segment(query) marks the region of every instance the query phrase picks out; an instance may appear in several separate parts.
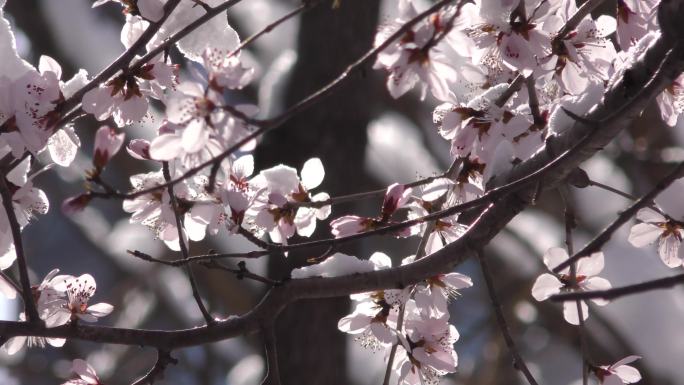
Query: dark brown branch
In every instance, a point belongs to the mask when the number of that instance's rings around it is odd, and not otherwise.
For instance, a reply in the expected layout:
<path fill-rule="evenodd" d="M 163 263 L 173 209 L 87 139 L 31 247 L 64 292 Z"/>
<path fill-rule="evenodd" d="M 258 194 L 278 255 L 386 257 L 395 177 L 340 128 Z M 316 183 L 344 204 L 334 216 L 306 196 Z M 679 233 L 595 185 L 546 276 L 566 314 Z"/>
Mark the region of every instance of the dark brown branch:
<path fill-rule="evenodd" d="M 173 185 L 168 185 L 167 188 L 170 199 L 170 201 L 174 215 L 177 229 L 179 246 L 184 260 L 188 260 L 189 256 L 189 251 L 184 239 L 185 237 L 185 233 L 183 229 L 183 224 L 180 215 L 178 203 L 174 191 Z M 193 271 L 192 270 L 192 266 L 188 264 L 186 267 L 187 274 L 191 285 L 193 296 L 204 318 L 208 325 L 213 325 L 215 321 L 206 308 L 199 293 Z M 169 181 L 171 179 L 168 162 L 163 162 L 163 174 L 165 181 Z"/>
<path fill-rule="evenodd" d="M 5 175 L 0 175 L 0 194 L 2 198 L 2 202 L 7 218 L 12 235 L 18 267 L 21 290 L 20 292 L 23 300 L 27 315 L 27 320 L 32 323 L 42 323 L 39 316 L 33 296 L 30 281 L 28 274 L 28 266 L 22 239 L 21 234 L 21 228 L 16 216 L 13 205 L 13 195 L 8 185 Z"/>
<path fill-rule="evenodd" d="M 132 385 L 143 385 L 147 384 L 152 385 L 156 379 L 164 377 L 162 376 L 166 368 L 169 364 L 177 364 L 178 360 L 172 357 L 168 351 L 158 350 L 157 355 L 157 360 L 154 366 L 150 370 L 147 374 L 133 383 Z"/>
<path fill-rule="evenodd" d="M 562 302 L 574 300 L 580 300 L 599 299 L 612 300 L 624 296 L 636 294 L 648 291 L 671 288 L 677 285 L 684 283 L 684 274 L 681 274 L 673 276 L 644 282 L 632 285 L 597 291 L 591 291 L 575 292 L 559 294 L 550 297 L 551 301 Z"/>
<path fill-rule="evenodd" d="M 552 270 L 557 273 L 566 268 L 578 260 L 600 250 L 603 246 L 620 227 L 627 222 L 641 209 L 650 205 L 654 198 L 664 190 L 677 179 L 681 178 L 684 174 L 684 162 L 682 162 L 650 191 L 625 210 L 607 227 L 589 243 L 571 257 Z"/>
<path fill-rule="evenodd" d="M 502 306 L 498 297 L 492 276 L 488 264 L 484 255 L 481 252 L 478 256 L 482 272 L 488 291 L 490 299 L 492 303 L 492 307 L 495 313 L 496 319 L 507 346 L 514 360 L 515 368 L 521 371 L 529 383 L 531 385 L 539 385 L 531 373 L 517 347 L 514 340 L 511 335 L 510 329 L 504 316 Z"/>

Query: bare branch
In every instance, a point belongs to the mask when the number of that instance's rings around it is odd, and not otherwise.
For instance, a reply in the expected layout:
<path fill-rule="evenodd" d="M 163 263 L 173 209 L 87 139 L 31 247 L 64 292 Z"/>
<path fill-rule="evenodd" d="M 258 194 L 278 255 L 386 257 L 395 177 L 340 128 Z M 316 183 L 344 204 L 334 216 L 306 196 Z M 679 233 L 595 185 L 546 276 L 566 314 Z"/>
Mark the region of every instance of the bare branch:
<path fill-rule="evenodd" d="M 266 376 L 260 385 L 281 385 L 280 374 L 278 363 L 276 340 L 274 325 L 269 323 L 261 329 L 264 341 L 266 355 L 268 368 Z"/>
<path fill-rule="evenodd" d="M 25 253 L 21 236 L 21 228 L 16 216 L 13 205 L 13 195 L 4 174 L 0 178 L 0 194 L 2 198 L 2 202 L 11 231 L 17 260 L 21 290 L 20 292 L 23 300 L 27 315 L 27 320 L 32 323 L 42 323 L 37 311 L 36 305 L 33 296 L 28 272 L 27 259 Z"/>
<path fill-rule="evenodd" d="M 183 229 L 183 224 L 180 215 L 177 199 L 174 192 L 173 185 L 169 185 L 167 188 L 176 223 L 178 234 L 178 240 L 181 252 L 184 260 L 189 259 L 189 253 L 187 245 L 185 243 L 185 233 Z M 191 265 L 186 265 L 186 269 L 192 289 L 192 293 L 199 308 L 208 325 L 212 325 L 216 322 L 206 308 L 199 293 L 193 271 Z M 171 179 L 168 162 L 163 162 L 163 175 L 165 180 L 167 181 Z"/>
<path fill-rule="evenodd" d="M 132 385 L 142 385 L 147 384 L 152 385 L 156 379 L 163 377 L 163 374 L 166 368 L 170 364 L 177 364 L 178 360 L 172 357 L 168 351 L 158 350 L 157 355 L 157 360 L 155 364 L 146 375 L 134 382 Z"/>
<path fill-rule="evenodd" d="M 616 219 L 589 243 L 568 259 L 553 269 L 556 274 L 581 258 L 589 256 L 592 253 L 600 250 L 603 246 L 611 237 L 617 229 L 627 222 L 641 209 L 650 205 L 654 198 L 664 190 L 677 179 L 681 178 L 684 174 L 684 162 L 682 162 L 671 172 L 663 179 L 648 193 L 638 200 L 627 209 L 622 212 Z"/>
<path fill-rule="evenodd" d="M 551 301 L 562 302 L 574 300 L 580 300 L 599 299 L 612 300 L 624 296 L 631 295 L 653 290 L 666 289 L 671 288 L 677 285 L 684 283 L 684 274 L 681 274 L 673 276 L 644 282 L 627 286 L 597 291 L 589 291 L 565 293 L 555 295 L 550 297 Z"/>
<path fill-rule="evenodd" d="M 492 276 L 488 264 L 484 255 L 480 252 L 478 256 L 482 273 L 486 283 L 490 299 L 492 303 L 492 307 L 495 313 L 498 324 L 507 346 L 514 360 L 515 368 L 521 371 L 529 383 L 531 385 L 539 385 L 531 373 L 517 347 L 510 333 L 510 329 L 504 316 L 502 306 L 498 297 Z"/>

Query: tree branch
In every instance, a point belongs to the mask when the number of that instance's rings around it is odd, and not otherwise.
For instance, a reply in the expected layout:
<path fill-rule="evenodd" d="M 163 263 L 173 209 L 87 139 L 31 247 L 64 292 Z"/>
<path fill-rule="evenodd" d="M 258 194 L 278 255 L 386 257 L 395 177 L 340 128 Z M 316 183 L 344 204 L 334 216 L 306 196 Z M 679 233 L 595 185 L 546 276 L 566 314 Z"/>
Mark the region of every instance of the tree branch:
<path fill-rule="evenodd" d="M 152 385 L 157 378 L 163 377 L 163 374 L 166 368 L 170 364 L 177 364 L 178 360 L 174 358 L 170 355 L 170 352 L 159 349 L 157 352 L 157 360 L 155 364 L 146 375 L 134 382 L 132 385 L 142 385 L 147 384 Z"/>
<path fill-rule="evenodd" d="M 554 295 L 549 298 L 556 302 L 563 302 L 573 300 L 580 300 L 599 299 L 612 300 L 619 297 L 640 293 L 653 290 L 670 288 L 680 284 L 684 283 L 684 274 L 681 274 L 673 276 L 644 282 L 632 285 L 597 291 L 589 291 L 566 293 Z"/>
<path fill-rule="evenodd" d="M 167 188 L 177 228 L 179 246 L 184 260 L 188 260 L 189 256 L 189 251 L 184 239 L 185 237 L 185 233 L 183 229 L 183 224 L 180 215 L 177 199 L 174 193 L 173 185 L 169 185 Z M 186 265 L 186 270 L 191 286 L 193 296 L 208 326 L 214 325 L 215 321 L 206 308 L 199 293 L 193 271 L 191 265 Z M 163 162 L 163 175 L 165 180 L 167 181 L 171 179 L 168 162 Z"/>
<path fill-rule="evenodd" d="M 539 385 L 529 370 L 512 337 L 503 312 L 502 306 L 499 300 L 491 273 L 488 264 L 484 255 L 480 251 L 478 258 L 483 276 L 485 280 L 489 295 L 496 318 L 503 337 L 508 348 L 514 360 L 515 368 L 521 371 L 529 383 L 531 385 Z"/>
<path fill-rule="evenodd" d="M 42 323 L 38 313 L 32 292 L 28 271 L 27 260 L 24 249 L 21 234 L 21 228 L 16 216 L 13 205 L 13 195 L 8 185 L 5 175 L 0 175 L 0 194 L 2 198 L 2 202 L 7 218 L 12 235 L 17 261 L 21 290 L 20 292 L 23 300 L 27 315 L 28 322 L 33 323 Z"/>

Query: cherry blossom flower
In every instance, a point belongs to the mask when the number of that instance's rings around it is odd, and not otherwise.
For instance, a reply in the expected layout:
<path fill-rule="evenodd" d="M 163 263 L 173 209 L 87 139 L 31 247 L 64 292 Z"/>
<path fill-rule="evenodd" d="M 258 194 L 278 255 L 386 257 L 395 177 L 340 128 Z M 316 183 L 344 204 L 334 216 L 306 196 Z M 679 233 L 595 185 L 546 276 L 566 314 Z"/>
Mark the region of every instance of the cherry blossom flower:
<path fill-rule="evenodd" d="M 679 255 L 679 251 L 682 240 L 684 236 L 684 227 L 680 222 L 669 219 L 654 210 L 648 208 L 639 210 L 636 217 L 639 222 L 631 228 L 628 239 L 631 244 L 636 247 L 644 247 L 657 241 L 658 243 L 658 253 L 661 259 L 668 267 L 673 268 L 682 265 L 683 260 Z"/>
<path fill-rule="evenodd" d="M 73 277 L 66 281 L 66 286 L 67 300 L 61 300 L 61 306 L 55 311 L 57 316 L 64 322 L 80 320 L 87 322 L 96 322 L 98 318 L 103 317 L 109 314 L 113 311 L 113 306 L 106 303 L 99 303 L 88 306 L 88 302 L 95 292 L 96 288 L 96 284 L 94 278 L 89 274 L 84 274 L 78 277 Z"/>
<path fill-rule="evenodd" d="M 401 290 L 397 289 L 384 290 L 350 295 L 351 300 L 359 302 L 352 313 L 342 318 L 338 323 L 338 329 L 346 333 L 357 335 L 356 339 L 364 347 L 374 350 L 378 350 L 396 341 L 395 330 L 400 306 L 406 303 L 409 298 L 409 288 Z M 380 270 L 390 268 L 392 264 L 390 258 L 384 253 L 376 252 L 368 259 L 374 270 Z"/>
<path fill-rule="evenodd" d="M 544 57 L 542 61 L 545 69 L 552 71 L 554 79 L 568 92 L 575 95 L 581 95 L 591 82 L 602 82 L 608 80 L 610 74 L 611 62 L 617 55 L 614 46 L 606 37 L 615 31 L 616 23 L 614 18 L 603 15 L 594 20 L 588 16 L 580 22 L 577 28 L 559 40 L 554 38 L 551 47 L 551 54 Z M 562 1 L 562 5 L 555 15 L 551 15 L 544 21 L 544 29 L 555 36 L 571 16 L 578 10 L 575 1 Z"/>
<path fill-rule="evenodd" d="M 32 287 L 32 293 L 40 318 L 44 321 L 47 327 L 54 327 L 62 325 L 67 321 L 57 311 L 63 306 L 63 299 L 66 295 L 66 283 L 75 277 L 68 275 L 58 275 L 59 269 L 53 269 L 44 279 L 40 285 Z M 17 353 L 25 344 L 29 347 L 36 346 L 43 348 L 47 344 L 56 347 L 62 347 L 66 340 L 62 338 L 52 338 L 36 337 L 18 336 L 10 339 L 3 345 L 3 349 L 10 355 Z M 19 321 L 27 321 L 23 311 L 19 316 Z"/>
<path fill-rule="evenodd" d="M 604 257 L 602 252 L 596 252 L 587 257 L 581 259 L 577 262 L 576 277 L 572 278 L 569 267 L 561 271 L 557 276 L 547 273 L 540 275 L 536 280 L 532 289 L 532 296 L 539 302 L 563 291 L 582 291 L 605 290 L 611 288 L 610 282 L 603 278 L 597 276 L 604 268 Z M 544 264 L 551 270 L 570 257 L 563 248 L 554 247 L 549 249 L 544 255 Z M 579 325 L 578 307 L 576 301 L 568 301 L 563 304 L 563 312 L 565 320 L 570 324 Z M 588 306 L 584 300 L 580 301 L 583 320 L 588 319 Z M 599 306 L 607 305 L 608 301 L 599 298 L 591 300 Z"/>
<path fill-rule="evenodd" d="M 494 72 L 504 72 L 503 67 L 510 70 L 522 72 L 525 76 L 529 76 L 538 66 L 537 60 L 544 56 L 550 41 L 550 37 L 547 31 L 543 30 L 540 22 L 551 9 L 547 2 L 539 0 L 525 3 L 529 6 L 527 18 L 523 18 L 516 9 L 520 1 L 499 1 L 475 0 L 475 2 L 464 5 L 462 9 L 462 18 L 461 22 L 465 30 L 465 34 L 476 47 L 472 52 L 472 63 L 478 65 L 482 65 Z M 463 41 L 462 45 L 468 45 L 468 41 Z"/>
<path fill-rule="evenodd" d="M 617 32 L 616 36 L 618 44 L 623 50 L 627 50 L 631 46 L 636 44 L 641 38 L 647 34 L 652 19 L 654 19 L 654 11 L 657 4 L 657 0 L 617 0 Z"/>
<path fill-rule="evenodd" d="M 626 364 L 631 363 L 641 358 L 640 356 L 633 355 L 624 358 L 609 366 L 590 367 L 590 369 L 596 376 L 599 380 L 601 385 L 623 385 L 635 383 L 641 380 L 641 375 L 637 369 Z"/>
<path fill-rule="evenodd" d="M 72 363 L 72 372 L 78 376 L 78 378 L 72 379 L 62 384 L 63 385 L 102 385 L 98 376 L 94 368 L 85 361 L 81 359 L 75 359 Z"/>
<path fill-rule="evenodd" d="M 316 226 L 316 219 L 322 220 L 328 217 L 330 213 L 330 205 L 319 208 L 301 206 L 297 204 L 328 200 L 328 193 L 319 193 L 313 196 L 308 192 L 320 185 L 325 175 L 322 163 L 319 158 L 313 158 L 304 163 L 301 173 L 301 182 L 295 169 L 281 165 L 263 171 L 250 182 L 260 191 L 253 206 L 249 209 L 247 214 L 254 218 L 254 222 L 257 226 L 266 230 L 274 242 L 283 243 L 295 233 L 307 237 L 312 235 Z"/>
<path fill-rule="evenodd" d="M 459 335 L 455 327 L 447 322 L 447 318 L 410 318 L 410 312 L 406 323 L 406 328 L 408 332 L 405 336 L 399 336 L 403 349 L 398 349 L 394 369 L 398 376 L 398 384 L 437 384 L 441 376 L 456 370 L 458 360 L 453 345 L 458 339 Z"/>
<path fill-rule="evenodd" d="M 387 82 L 387 87 L 392 97 L 398 98 L 420 83 L 422 87 L 422 98 L 423 100 L 429 87 L 434 97 L 441 101 L 457 100 L 449 85 L 458 83 L 459 74 L 455 67 L 460 64 L 465 64 L 466 59 L 462 57 L 444 41 L 453 26 L 448 23 L 456 9 L 448 8 L 440 13 L 434 15 L 407 33 L 400 39 L 391 44 L 379 54 L 374 68 L 383 68 L 390 72 Z M 375 45 L 380 45 L 405 22 L 416 16 L 417 12 L 411 0 L 401 0 L 399 6 L 400 14 L 398 19 L 382 28 L 376 36 Z"/>
<path fill-rule="evenodd" d="M 237 55 L 230 56 L 226 53 L 215 48 L 207 48 L 204 52 L 202 56 L 204 66 L 208 72 L 208 82 L 209 86 L 217 90 L 232 89 L 241 89 L 250 83 L 254 75 L 254 68 L 244 68 Z"/>

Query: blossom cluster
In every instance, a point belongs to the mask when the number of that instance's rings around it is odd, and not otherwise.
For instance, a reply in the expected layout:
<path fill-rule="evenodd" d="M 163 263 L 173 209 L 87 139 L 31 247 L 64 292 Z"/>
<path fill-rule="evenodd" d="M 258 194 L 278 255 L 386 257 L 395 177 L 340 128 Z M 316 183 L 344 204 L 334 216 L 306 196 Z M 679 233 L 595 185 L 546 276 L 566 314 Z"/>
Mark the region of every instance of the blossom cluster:
<path fill-rule="evenodd" d="M 248 102 L 236 104 L 234 94 L 253 83 L 258 74 L 242 58 L 239 34 L 222 17 L 213 18 L 177 42 L 176 47 L 193 65 L 193 71 L 183 72 L 167 53 L 166 41 L 210 9 L 223 3 L 219 0 L 183 1 L 168 15 L 166 0 L 98 0 L 93 8 L 113 1 L 123 6 L 126 19 L 121 32 L 121 45 L 130 50 L 148 29 L 165 19 L 145 46 L 145 53 L 104 81 L 94 81 L 84 69 L 63 82 L 60 64 L 44 55 L 36 68 L 20 58 L 0 1 L 0 43 L 4 56 L 0 68 L 0 157 L 18 160 L 13 170 L 2 177 L 10 192 L 12 210 L 21 229 L 36 215 L 48 212 L 48 195 L 33 185 L 31 161 L 48 153 L 52 163 L 68 168 L 82 144 L 73 127 L 61 121 L 72 107 L 107 123 L 96 132 L 91 169 L 86 173 L 87 191 L 62 203 L 65 213 L 78 212 L 98 196 L 123 197 L 123 210 L 130 214 L 130 221 L 148 227 L 154 236 L 176 251 L 209 235 L 241 235 L 285 245 L 294 237 L 312 237 L 319 222 L 330 217 L 333 198 L 318 190 L 326 175 L 320 158 L 309 158 L 299 170 L 282 164 L 256 171 L 252 152 L 258 144 L 258 132 L 273 121 L 258 119 L 259 107 Z M 463 236 L 468 228 L 455 213 L 426 222 L 423 218 L 482 196 L 493 179 L 533 156 L 572 119 L 565 110 L 581 115 L 595 105 L 612 84 L 658 38 L 657 0 L 619 0 L 613 15 L 595 16 L 578 8 L 574 0 L 475 0 L 444 7 L 406 28 L 422 11 L 416 1 L 398 0 L 396 17 L 378 31 L 374 45 L 383 46 L 373 67 L 387 72 L 387 91 L 396 99 L 418 88 L 420 97 L 438 102 L 432 115 L 436 131 L 448 142 L 455 172 L 414 187 L 396 183 L 388 186 L 377 217 L 342 215 L 330 221 L 330 234 L 338 239 L 391 226 L 396 237 L 425 236 L 424 248 L 402 263 L 433 254 Z M 436 383 L 442 375 L 455 371 L 458 358 L 453 346 L 459 335 L 450 322 L 448 299 L 473 283 L 467 276 L 448 272 L 403 289 L 384 290 L 351 296 L 357 303 L 354 312 L 339 321 L 339 330 L 356 335 L 362 345 L 375 350 L 398 349 L 393 367 L 401 383 Z M 51 328 L 80 320 L 90 322 L 113 311 L 110 304 L 87 305 L 96 288 L 91 275 L 58 275 L 54 269 L 33 292 L 40 318 Z M 669 268 L 683 265 L 679 253 L 684 224 L 655 206 L 640 211 L 628 240 L 639 248 L 657 241 L 659 255 Z M 531 294 L 540 301 L 560 292 L 610 289 L 610 282 L 597 276 L 605 264 L 602 252 L 583 257 L 574 269 L 538 277 Z M 365 262 L 338 252 L 319 264 L 292 271 L 292 278 L 327 277 L 391 268 L 391 258 L 378 252 Z M 103 181 L 103 170 L 123 146 L 130 156 L 155 168 L 151 171 L 130 176 L 131 192 L 120 193 Z M 684 108 L 684 90 L 679 77 L 656 99 L 663 122 L 673 127 Z M 607 367 L 594 367 L 596 375 L 604 384 L 639 380 L 630 366 L 634 355 Z M 0 214 L 0 269 L 10 268 L 16 257 L 10 218 L 4 210 Z M 566 302 L 562 313 L 569 324 L 578 325 L 589 315 L 586 302 Z M 81 378 L 67 382 L 96 384 L 100 381 L 85 361 L 77 361 L 73 369 Z M 125 127 L 142 122 L 152 128 L 148 139 L 136 138 L 126 141 Z M 550 270 L 570 257 L 562 249 L 552 248 L 543 257 Z M 65 340 L 33 338 L 28 344 L 61 346 Z M 16 352 L 27 338 L 15 337 L 4 345 L 10 353 Z M 17 295 L 11 284 L 0 279 L 0 288 L 9 297 Z M 154 104 L 164 110 L 161 122 L 151 118 Z M 399 31 L 402 35 L 388 43 L 388 39 Z"/>

